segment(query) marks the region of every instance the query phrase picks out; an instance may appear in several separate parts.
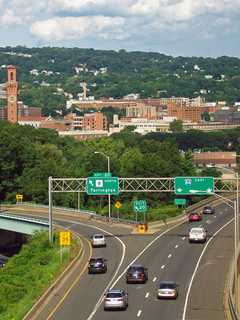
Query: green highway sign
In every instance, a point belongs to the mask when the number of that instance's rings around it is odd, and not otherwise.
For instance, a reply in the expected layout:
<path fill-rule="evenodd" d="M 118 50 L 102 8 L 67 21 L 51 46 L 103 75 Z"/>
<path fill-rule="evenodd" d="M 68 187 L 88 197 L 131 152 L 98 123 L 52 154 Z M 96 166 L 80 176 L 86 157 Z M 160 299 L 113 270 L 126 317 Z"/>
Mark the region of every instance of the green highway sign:
<path fill-rule="evenodd" d="M 174 204 L 177 205 L 186 205 L 186 199 L 182 198 L 177 198 L 174 200 Z"/>
<path fill-rule="evenodd" d="M 214 193 L 214 178 L 212 177 L 175 177 L 174 182 L 174 188 L 175 194 L 180 195 L 209 195 L 213 193 Z"/>
<path fill-rule="evenodd" d="M 135 200 L 133 203 L 133 207 L 135 212 L 146 212 L 147 210 L 147 204 L 146 200 Z"/>
<path fill-rule="evenodd" d="M 112 173 L 110 172 L 96 172 L 96 174 L 95 172 L 93 176 L 96 177 L 112 177 Z"/>
<path fill-rule="evenodd" d="M 109 177 L 101 176 L 97 177 L 95 176 L 93 177 L 89 177 L 87 178 L 86 187 L 86 191 L 88 195 L 118 195 L 119 193 L 119 178 L 117 177 Z"/>

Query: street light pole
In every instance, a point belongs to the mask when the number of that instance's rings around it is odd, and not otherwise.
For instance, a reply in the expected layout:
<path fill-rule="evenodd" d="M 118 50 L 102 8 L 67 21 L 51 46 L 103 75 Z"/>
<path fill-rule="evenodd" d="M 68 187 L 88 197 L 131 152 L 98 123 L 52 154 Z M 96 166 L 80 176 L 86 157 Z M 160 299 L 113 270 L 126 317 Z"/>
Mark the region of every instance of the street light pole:
<path fill-rule="evenodd" d="M 110 172 L 110 157 L 105 154 L 104 153 L 99 151 L 95 151 L 94 153 L 96 154 L 100 154 L 104 156 L 107 160 L 107 168 L 109 174 Z M 111 196 L 112 195 L 108 194 L 108 217 L 109 221 L 111 217 Z"/>

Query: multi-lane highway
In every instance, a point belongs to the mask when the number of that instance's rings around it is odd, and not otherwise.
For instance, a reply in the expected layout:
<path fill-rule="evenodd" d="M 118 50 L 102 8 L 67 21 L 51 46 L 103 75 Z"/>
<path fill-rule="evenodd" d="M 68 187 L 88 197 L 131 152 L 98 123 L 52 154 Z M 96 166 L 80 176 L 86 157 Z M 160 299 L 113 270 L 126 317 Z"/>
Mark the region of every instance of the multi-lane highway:
<path fill-rule="evenodd" d="M 86 270 L 69 293 L 57 307 L 52 307 L 51 311 L 47 316 L 44 312 L 36 319 L 77 320 L 144 319 L 151 320 L 155 319 L 170 320 L 224 320 L 223 299 L 223 293 L 226 274 L 233 251 L 233 230 L 231 221 L 233 215 L 230 209 L 222 204 L 217 207 L 214 215 L 203 215 L 203 220 L 197 223 L 187 223 L 164 230 L 155 235 L 145 236 L 130 234 L 128 229 L 97 224 L 99 226 L 90 225 L 86 222 L 80 222 L 73 220 L 67 222 L 58 220 L 59 223 L 89 239 L 92 234 L 101 232 L 106 234 L 107 242 L 107 247 L 93 249 L 92 257 L 103 257 L 107 259 L 108 269 L 106 274 L 89 275 Z M 129 296 L 129 308 L 125 311 L 104 311 L 102 301 L 104 292 L 110 287 L 126 289 Z M 126 268 L 134 261 L 148 267 L 149 279 L 146 284 L 126 284 L 125 275 Z M 175 280 L 179 286 L 179 296 L 177 300 L 157 300 L 156 295 L 157 285 L 160 280 Z M 188 232 L 191 225 L 204 225 L 208 231 L 208 240 L 205 244 L 193 243 L 188 243 Z"/>

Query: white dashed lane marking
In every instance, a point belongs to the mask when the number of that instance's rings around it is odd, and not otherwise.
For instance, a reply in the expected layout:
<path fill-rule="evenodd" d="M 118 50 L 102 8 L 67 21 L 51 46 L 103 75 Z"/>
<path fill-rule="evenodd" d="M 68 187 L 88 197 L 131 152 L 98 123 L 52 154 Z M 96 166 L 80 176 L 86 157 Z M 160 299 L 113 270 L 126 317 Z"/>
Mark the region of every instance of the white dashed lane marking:
<path fill-rule="evenodd" d="M 175 245 L 175 248 L 178 248 L 179 246 L 180 245 Z"/>
<path fill-rule="evenodd" d="M 154 277 L 153 280 L 154 283 L 157 279 L 157 277 Z"/>
<path fill-rule="evenodd" d="M 170 254 L 169 253 L 168 258 L 171 258 L 172 256 L 172 254 Z"/>
<path fill-rule="evenodd" d="M 148 298 L 150 294 L 148 291 L 145 296 L 145 298 Z"/>
<path fill-rule="evenodd" d="M 164 269 L 165 267 L 165 265 L 163 265 L 162 264 L 161 269 Z"/>
<path fill-rule="evenodd" d="M 185 240 L 186 238 L 187 237 L 182 237 L 182 240 Z"/>
<path fill-rule="evenodd" d="M 142 310 L 139 310 L 137 314 L 137 317 L 140 317 L 142 312 Z"/>

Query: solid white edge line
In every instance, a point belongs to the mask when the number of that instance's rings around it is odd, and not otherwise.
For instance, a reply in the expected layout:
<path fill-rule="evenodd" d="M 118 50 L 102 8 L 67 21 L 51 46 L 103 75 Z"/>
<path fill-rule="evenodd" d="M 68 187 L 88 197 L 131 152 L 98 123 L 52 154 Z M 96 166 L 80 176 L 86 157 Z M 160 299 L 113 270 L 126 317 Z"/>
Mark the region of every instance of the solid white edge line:
<path fill-rule="evenodd" d="M 185 320 L 187 308 L 188 302 L 189 297 L 191 288 L 197 271 L 202 258 L 206 250 L 211 242 L 218 233 L 232 222 L 235 219 L 232 219 L 225 224 L 219 229 L 214 234 L 208 241 L 204 247 L 202 252 L 199 258 L 195 268 L 189 284 L 185 300 L 184 308 L 182 318 L 182 320 Z"/>

